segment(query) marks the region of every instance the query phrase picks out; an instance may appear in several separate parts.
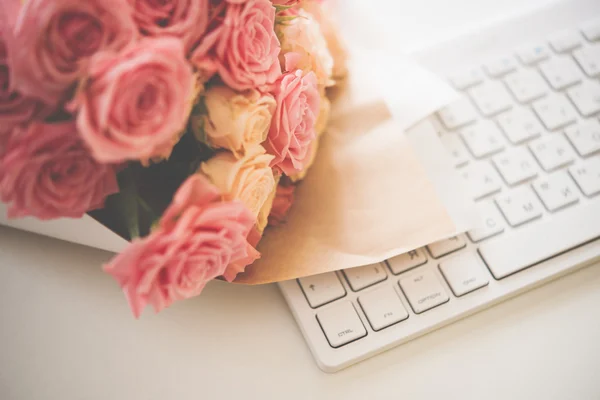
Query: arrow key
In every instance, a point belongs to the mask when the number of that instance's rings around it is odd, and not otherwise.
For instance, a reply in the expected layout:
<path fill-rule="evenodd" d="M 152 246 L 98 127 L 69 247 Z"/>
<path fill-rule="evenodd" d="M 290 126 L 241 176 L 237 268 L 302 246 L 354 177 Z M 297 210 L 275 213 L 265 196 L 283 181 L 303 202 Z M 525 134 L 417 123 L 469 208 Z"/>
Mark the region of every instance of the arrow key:
<path fill-rule="evenodd" d="M 329 272 L 327 273 L 300 278 L 299 277 L 298 281 L 311 307 L 316 308 L 345 296 L 346 295 L 346 291 L 337 276 L 335 272 Z"/>

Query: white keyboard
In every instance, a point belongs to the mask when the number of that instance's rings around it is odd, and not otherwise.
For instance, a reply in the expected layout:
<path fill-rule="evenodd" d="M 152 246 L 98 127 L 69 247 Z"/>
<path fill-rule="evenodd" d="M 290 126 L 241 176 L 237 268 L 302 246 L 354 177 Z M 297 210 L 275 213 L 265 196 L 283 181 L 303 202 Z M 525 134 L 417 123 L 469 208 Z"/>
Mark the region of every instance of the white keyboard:
<path fill-rule="evenodd" d="M 579 14 L 599 17 L 552 31 L 545 27 L 543 40 L 538 33 L 516 43 L 514 49 L 499 51 L 492 57 L 487 56 L 475 67 L 462 67 L 448 75 L 451 83 L 465 95 L 462 99 L 440 111 L 432 120 L 461 175 L 466 179 L 481 216 L 480 225 L 472 231 L 390 259 L 382 263 L 280 283 L 280 287 L 319 365 L 324 371 L 332 372 L 421 335 L 592 262 L 600 257 L 600 7 L 596 6 L 592 15 L 581 6 Z M 534 23 L 545 16 L 537 15 L 512 24 Z M 560 20 L 560 8 L 548 11 L 552 18 Z M 487 36 L 497 38 L 497 28 Z"/>

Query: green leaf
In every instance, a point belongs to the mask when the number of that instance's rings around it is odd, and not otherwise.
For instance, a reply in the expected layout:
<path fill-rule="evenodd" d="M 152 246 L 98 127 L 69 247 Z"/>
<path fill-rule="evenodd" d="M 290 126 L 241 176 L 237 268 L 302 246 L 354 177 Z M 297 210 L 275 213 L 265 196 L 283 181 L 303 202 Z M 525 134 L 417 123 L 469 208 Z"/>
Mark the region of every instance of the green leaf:
<path fill-rule="evenodd" d="M 118 175 L 119 190 L 120 190 L 117 200 L 117 204 L 118 212 L 125 222 L 131 239 L 136 238 L 140 236 L 139 222 L 138 195 L 132 170 L 131 168 L 127 168 Z"/>
<path fill-rule="evenodd" d="M 287 10 L 296 6 L 297 4 L 297 2 L 291 5 L 275 5 L 276 13 L 279 13 L 283 11 Z"/>

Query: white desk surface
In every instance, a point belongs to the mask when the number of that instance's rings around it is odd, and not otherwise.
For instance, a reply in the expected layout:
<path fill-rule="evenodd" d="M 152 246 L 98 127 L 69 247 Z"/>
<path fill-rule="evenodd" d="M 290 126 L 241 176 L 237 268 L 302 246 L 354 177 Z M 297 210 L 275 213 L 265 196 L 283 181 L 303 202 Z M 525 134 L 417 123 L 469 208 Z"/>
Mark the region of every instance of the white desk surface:
<path fill-rule="evenodd" d="M 324 374 L 317 367 L 276 285 L 244 287 L 217 282 L 209 285 L 201 297 L 178 304 L 157 316 L 149 312 L 139 321 L 132 319 L 121 292 L 111 278 L 101 272 L 99 266 L 111 257 L 108 253 L 0 227 L 0 400 L 224 399 L 229 398 L 274 399 L 546 399 L 600 399 L 600 265 L 592 266 L 333 375 Z M 510 14 L 542 4 L 549 0 L 503 0 L 434 0 L 402 2 L 377 2 L 380 11 L 386 3 L 395 11 L 399 46 L 412 48 Z"/>

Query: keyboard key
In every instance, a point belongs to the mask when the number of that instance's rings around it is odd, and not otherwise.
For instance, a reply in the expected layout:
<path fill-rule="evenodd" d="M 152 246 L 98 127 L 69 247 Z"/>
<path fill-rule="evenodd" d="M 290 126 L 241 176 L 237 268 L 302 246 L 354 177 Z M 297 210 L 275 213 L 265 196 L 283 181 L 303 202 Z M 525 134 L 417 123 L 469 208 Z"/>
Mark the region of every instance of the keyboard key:
<path fill-rule="evenodd" d="M 540 64 L 540 70 L 544 77 L 554 90 L 562 90 L 567 87 L 571 86 L 581 81 L 581 73 L 579 68 L 571 58 L 561 57 L 556 57 Z"/>
<path fill-rule="evenodd" d="M 496 203 L 511 226 L 515 227 L 531 221 L 542 216 L 542 208 L 536 196 L 529 187 L 524 186 L 515 189 L 508 193 L 503 194 L 496 198 Z"/>
<path fill-rule="evenodd" d="M 575 50 L 573 54 L 577 62 L 581 68 L 588 76 L 593 77 L 600 75 L 600 44 L 594 46 L 590 46 L 583 48 Z"/>
<path fill-rule="evenodd" d="M 345 301 L 331 306 L 317 313 L 317 319 L 331 347 L 336 348 L 342 346 L 367 335 L 367 332 L 351 302 Z"/>
<path fill-rule="evenodd" d="M 512 102 L 509 94 L 507 90 L 500 82 L 494 81 L 488 81 L 469 90 L 469 95 L 483 115 L 487 117 L 490 117 L 507 110 L 512 107 Z"/>
<path fill-rule="evenodd" d="M 534 110 L 545 126 L 549 130 L 555 130 L 563 127 L 575 121 L 577 117 L 577 114 L 570 102 L 562 95 L 558 94 L 554 94 L 539 100 L 533 103 Z"/>
<path fill-rule="evenodd" d="M 484 78 L 483 74 L 479 68 L 472 68 L 456 74 L 450 77 L 450 81 L 455 88 L 459 90 L 464 90 L 470 87 L 480 84 Z"/>
<path fill-rule="evenodd" d="M 410 273 L 400 279 L 399 284 L 401 288 L 408 300 L 414 312 L 419 314 L 450 300 L 444 288 L 438 279 L 432 271 L 421 269 Z"/>
<path fill-rule="evenodd" d="M 348 269 L 343 271 L 344 274 L 353 291 L 358 291 L 385 280 L 387 276 L 384 265 L 380 263 L 374 264 Z"/>
<path fill-rule="evenodd" d="M 489 281 L 488 274 L 485 269 L 485 266 L 477 253 L 469 252 L 462 252 L 442 262 L 439 267 L 444 277 L 448 283 L 454 295 L 458 297 L 474 291 L 488 285 Z"/>
<path fill-rule="evenodd" d="M 316 308 L 345 296 L 346 292 L 334 271 L 322 274 L 300 278 L 299 277 L 298 281 L 311 307 Z"/>
<path fill-rule="evenodd" d="M 568 164 L 574 160 L 575 156 L 574 152 L 568 142 L 562 134 L 556 133 L 557 134 L 548 135 L 533 141 L 528 145 L 537 160 L 546 171 L 551 171 Z"/>
<path fill-rule="evenodd" d="M 469 157 L 468 152 L 463 142 L 458 135 L 454 133 L 445 134 L 440 137 L 442 143 L 448 151 L 454 163 L 455 167 L 463 166 L 469 162 Z"/>
<path fill-rule="evenodd" d="M 460 172 L 462 176 L 467 182 L 473 199 L 478 200 L 489 195 L 500 191 L 502 186 L 501 181 L 496 171 L 488 162 L 480 162 L 482 163 L 473 164 L 461 170 Z"/>
<path fill-rule="evenodd" d="M 493 78 L 498 78 L 508 73 L 513 71 L 517 68 L 517 64 L 515 59 L 511 57 L 503 57 L 489 62 L 484 65 L 484 69 L 489 76 Z"/>
<path fill-rule="evenodd" d="M 554 51 L 558 53 L 564 53 L 569 52 L 574 49 L 580 47 L 582 43 L 582 37 L 578 32 L 570 30 L 566 30 L 564 31 L 558 32 L 552 35 L 549 39 L 550 44 Z"/>
<path fill-rule="evenodd" d="M 543 128 L 540 122 L 530 110 L 525 108 L 517 108 L 501 114 L 497 118 L 497 122 L 500 127 L 508 139 L 514 144 L 519 144 L 531 139 L 538 137 L 543 132 Z"/>
<path fill-rule="evenodd" d="M 528 65 L 532 65 L 538 62 L 548 58 L 550 55 L 550 51 L 546 45 L 542 44 L 532 44 L 524 46 L 517 50 L 517 55 L 523 64 Z"/>
<path fill-rule="evenodd" d="M 568 96 L 575 105 L 580 114 L 585 117 L 589 117 L 596 113 L 600 112 L 600 83 L 593 81 L 589 81 L 568 90 Z"/>
<path fill-rule="evenodd" d="M 507 138 L 514 144 L 519 144 L 531 139 L 535 138 L 541 135 L 543 131 L 543 128 L 540 122 L 530 110 L 525 108 L 517 108 L 501 114 L 497 118 L 497 122 Z"/>
<path fill-rule="evenodd" d="M 582 26 L 582 32 L 588 41 L 592 42 L 600 40 L 600 17 L 598 19 L 584 23 Z"/>
<path fill-rule="evenodd" d="M 582 157 L 587 157 L 599 151 L 600 151 L 600 123 L 596 120 L 590 120 L 570 127 L 565 130 L 566 135 L 571 143 Z"/>
<path fill-rule="evenodd" d="M 415 267 L 423 265 L 427 262 L 427 257 L 422 249 L 417 249 L 394 257 L 387 260 L 387 262 L 393 274 L 397 275 Z"/>
<path fill-rule="evenodd" d="M 533 187 L 547 209 L 552 212 L 578 202 L 579 198 L 578 191 L 573 181 L 567 173 L 562 170 L 551 175 L 541 178 L 533 183 Z"/>
<path fill-rule="evenodd" d="M 460 133 L 463 140 L 474 157 L 479 158 L 494 154 L 504 149 L 504 140 L 500 131 L 496 124 L 490 121 L 482 121 L 470 126 L 462 129 Z"/>
<path fill-rule="evenodd" d="M 432 257 L 436 259 L 448 254 L 461 249 L 466 246 L 466 242 L 462 236 L 454 236 L 447 239 L 436 242 L 426 246 L 430 253 Z"/>
<path fill-rule="evenodd" d="M 496 205 L 492 202 L 485 202 L 476 204 L 479 217 L 479 221 L 475 228 L 466 233 L 473 242 L 479 242 L 486 239 L 501 233 L 504 231 L 505 223 L 503 218 Z"/>
<path fill-rule="evenodd" d="M 528 151 L 524 147 L 519 147 L 503 153 L 493 158 L 493 163 L 507 184 L 513 186 L 537 176 L 537 169 L 536 162 Z"/>
<path fill-rule="evenodd" d="M 539 74 L 534 70 L 523 69 L 512 73 L 505 77 L 504 81 L 515 98 L 521 103 L 528 103 L 545 95 L 548 93 L 548 87 L 546 83 Z"/>
<path fill-rule="evenodd" d="M 373 330 L 378 331 L 404 320 L 408 318 L 409 315 L 396 292 L 390 287 L 386 286 L 369 292 L 362 295 L 357 299 L 366 316 Z"/>
<path fill-rule="evenodd" d="M 468 98 L 464 97 L 459 100 L 450 104 L 439 111 L 438 115 L 444 126 L 449 130 L 453 130 L 473 122 L 477 119 L 477 113 L 474 107 Z"/>
<path fill-rule="evenodd" d="M 600 193 L 600 158 L 594 158 L 584 162 L 579 165 L 569 168 L 569 172 L 581 190 L 586 196 L 591 197 Z"/>
<path fill-rule="evenodd" d="M 554 215 L 552 219 L 543 220 L 484 243 L 479 246 L 479 253 L 493 275 L 498 280 L 529 267 L 600 237 L 600 202 L 590 202 L 576 207 L 572 207 Z"/>

